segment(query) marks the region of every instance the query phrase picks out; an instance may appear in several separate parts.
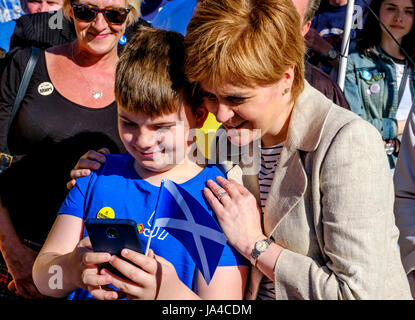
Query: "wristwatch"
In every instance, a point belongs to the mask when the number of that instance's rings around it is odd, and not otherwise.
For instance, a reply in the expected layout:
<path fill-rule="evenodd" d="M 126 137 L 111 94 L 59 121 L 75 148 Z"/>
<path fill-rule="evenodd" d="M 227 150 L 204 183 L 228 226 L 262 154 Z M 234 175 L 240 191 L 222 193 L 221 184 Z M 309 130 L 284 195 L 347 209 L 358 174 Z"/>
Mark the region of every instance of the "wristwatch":
<path fill-rule="evenodd" d="M 270 239 L 263 239 L 265 240 L 260 240 L 256 242 L 251 254 L 250 261 L 255 268 L 260 254 L 264 252 L 269 248 L 270 244 L 273 241 Z"/>
<path fill-rule="evenodd" d="M 385 151 L 388 156 L 393 154 L 395 151 L 395 144 L 393 140 L 391 139 L 387 141 L 385 145 Z"/>
<path fill-rule="evenodd" d="M 336 49 L 335 48 L 331 48 L 328 52 L 328 57 L 330 60 L 334 60 L 338 57 L 338 53 Z"/>

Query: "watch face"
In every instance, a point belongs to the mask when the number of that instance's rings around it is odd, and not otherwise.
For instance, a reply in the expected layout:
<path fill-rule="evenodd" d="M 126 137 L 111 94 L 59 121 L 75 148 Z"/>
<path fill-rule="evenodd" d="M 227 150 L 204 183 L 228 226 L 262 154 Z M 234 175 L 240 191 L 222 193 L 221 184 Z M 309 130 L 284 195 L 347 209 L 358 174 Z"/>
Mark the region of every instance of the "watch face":
<path fill-rule="evenodd" d="M 270 245 L 264 240 L 262 241 L 258 241 L 256 244 L 256 249 L 261 252 L 262 252 Z"/>
<path fill-rule="evenodd" d="M 385 146 L 385 150 L 387 155 L 392 155 L 394 153 L 395 149 L 394 145 L 391 143 L 386 143 Z"/>
<path fill-rule="evenodd" d="M 334 59 L 337 57 L 337 51 L 334 49 L 330 49 L 328 53 L 329 58 Z"/>

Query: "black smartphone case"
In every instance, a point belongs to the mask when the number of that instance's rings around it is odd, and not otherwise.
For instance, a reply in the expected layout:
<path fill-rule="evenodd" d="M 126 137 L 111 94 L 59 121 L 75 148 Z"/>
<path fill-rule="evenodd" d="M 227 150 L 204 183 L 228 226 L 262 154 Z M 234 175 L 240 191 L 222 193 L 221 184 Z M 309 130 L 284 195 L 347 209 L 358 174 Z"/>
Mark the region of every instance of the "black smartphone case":
<path fill-rule="evenodd" d="M 85 225 L 93 248 L 95 252 L 107 252 L 113 255 L 118 255 L 121 259 L 121 250 L 125 248 L 144 254 L 144 249 L 137 229 L 137 225 L 134 220 L 126 219 L 95 219 L 91 218 L 86 220 Z M 125 278 L 120 272 L 108 263 L 100 264 L 100 268 L 104 268 L 116 275 L 120 277 Z M 133 263 L 130 260 L 129 263 Z"/>

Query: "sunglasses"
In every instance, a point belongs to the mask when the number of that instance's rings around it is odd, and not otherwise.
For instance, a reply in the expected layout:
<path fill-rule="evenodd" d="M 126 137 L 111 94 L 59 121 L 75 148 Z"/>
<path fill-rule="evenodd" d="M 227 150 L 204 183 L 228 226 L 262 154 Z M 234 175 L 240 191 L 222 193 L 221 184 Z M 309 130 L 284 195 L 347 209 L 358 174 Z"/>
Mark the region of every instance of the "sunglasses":
<path fill-rule="evenodd" d="M 90 22 L 95 19 L 99 12 L 101 12 L 108 23 L 113 24 L 119 25 L 123 24 L 126 20 L 131 9 L 129 8 L 124 8 L 120 7 L 116 8 L 112 7 L 107 7 L 103 9 L 99 9 L 96 5 L 73 3 L 72 6 L 75 19 L 86 22 Z"/>

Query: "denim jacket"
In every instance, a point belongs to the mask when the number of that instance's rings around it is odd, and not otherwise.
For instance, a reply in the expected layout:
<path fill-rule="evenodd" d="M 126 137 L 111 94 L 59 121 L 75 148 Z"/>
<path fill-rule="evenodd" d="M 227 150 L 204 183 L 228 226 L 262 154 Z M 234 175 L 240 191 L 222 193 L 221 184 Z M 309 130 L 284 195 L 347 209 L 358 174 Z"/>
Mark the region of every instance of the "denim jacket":
<path fill-rule="evenodd" d="M 344 93 L 352 111 L 375 126 L 381 134 L 385 141 L 391 139 L 398 138 L 398 130 L 396 116 L 398 105 L 398 90 L 396 70 L 393 60 L 382 52 L 379 46 L 371 50 L 371 55 L 367 56 L 360 52 L 354 52 L 349 54 L 346 73 Z M 415 93 L 414 78 L 414 72 L 412 72 L 412 76 L 408 77 L 412 98 Z M 396 157 L 390 155 L 389 159 L 392 169 L 396 161 Z"/>

